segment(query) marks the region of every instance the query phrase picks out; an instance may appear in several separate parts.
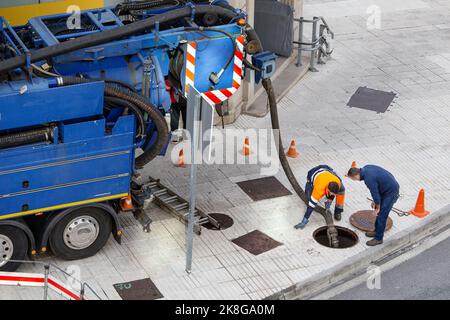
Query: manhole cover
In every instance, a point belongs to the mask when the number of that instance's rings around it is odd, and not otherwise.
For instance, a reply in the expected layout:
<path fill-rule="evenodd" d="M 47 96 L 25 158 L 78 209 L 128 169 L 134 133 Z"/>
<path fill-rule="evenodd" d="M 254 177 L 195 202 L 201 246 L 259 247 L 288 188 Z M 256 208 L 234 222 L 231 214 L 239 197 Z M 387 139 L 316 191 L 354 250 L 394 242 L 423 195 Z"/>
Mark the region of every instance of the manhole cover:
<path fill-rule="evenodd" d="M 114 283 L 114 287 L 120 296 L 124 300 L 152 300 L 156 299 L 163 298 L 163 296 L 156 286 L 151 280 L 152 279 L 146 278 L 148 279 L 143 279 L 130 282 L 115 284 Z"/>
<path fill-rule="evenodd" d="M 368 231 L 373 231 L 375 228 L 375 223 L 376 217 L 373 212 L 372 210 L 363 210 L 355 212 L 350 218 L 350 224 L 360 230 L 367 232 Z M 386 225 L 385 231 L 387 231 L 392 228 L 393 224 L 393 221 L 389 216 Z"/>
<path fill-rule="evenodd" d="M 396 96 L 396 94 L 392 92 L 388 92 L 372 89 L 365 87 L 359 87 L 355 93 L 352 96 L 347 105 L 351 107 L 359 108 L 374 111 L 378 113 L 382 113 L 386 112 L 388 108 L 391 104 L 393 100 Z"/>
<path fill-rule="evenodd" d="M 244 181 L 236 183 L 252 200 L 256 201 L 291 195 L 292 193 L 278 181 L 278 179 L 272 176 L 273 177 L 267 177 Z"/>
<path fill-rule="evenodd" d="M 337 230 L 338 234 L 339 246 L 337 249 L 342 249 L 351 247 L 357 244 L 358 240 L 359 240 L 357 234 L 351 230 L 340 226 L 334 226 Z M 327 227 L 325 226 L 316 230 L 313 234 L 313 238 L 320 244 L 327 247 L 334 248 L 330 244 L 327 233 Z"/>
<path fill-rule="evenodd" d="M 266 252 L 275 248 L 283 244 L 273 239 L 267 235 L 258 230 L 255 230 L 231 241 L 254 255 L 258 255 L 262 253 Z"/>
<path fill-rule="evenodd" d="M 209 222 L 203 225 L 206 229 L 213 230 L 224 230 L 229 228 L 234 224 L 234 220 L 229 216 L 225 214 L 217 213 L 212 213 L 208 215 L 219 223 L 220 227 L 221 228 L 216 228 L 213 224 Z"/>

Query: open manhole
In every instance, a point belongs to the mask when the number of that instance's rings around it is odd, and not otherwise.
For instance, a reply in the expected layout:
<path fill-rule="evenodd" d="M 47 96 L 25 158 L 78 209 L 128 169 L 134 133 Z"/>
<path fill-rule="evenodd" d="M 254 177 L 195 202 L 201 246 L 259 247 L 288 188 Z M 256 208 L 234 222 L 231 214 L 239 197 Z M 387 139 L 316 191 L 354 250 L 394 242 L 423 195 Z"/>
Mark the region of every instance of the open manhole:
<path fill-rule="evenodd" d="M 206 229 L 213 230 L 224 230 L 229 228 L 234 224 L 234 220 L 229 216 L 225 214 L 219 213 L 212 213 L 208 215 L 219 223 L 220 227 L 219 229 L 210 222 L 207 223 L 202 226 L 206 228 Z"/>
<path fill-rule="evenodd" d="M 354 213 L 350 218 L 350 223 L 355 227 L 360 230 L 365 231 L 365 232 L 372 231 L 375 229 L 375 225 L 376 215 L 375 215 L 373 210 L 362 210 Z M 388 217 L 386 225 L 385 231 L 387 231 L 392 228 L 393 224 L 393 220 L 389 217 Z"/>
<path fill-rule="evenodd" d="M 343 249 L 351 247 L 357 244 L 359 240 L 357 234 L 350 229 L 338 226 L 334 226 L 337 230 L 338 234 L 339 246 L 337 249 Z M 327 247 L 334 248 L 330 244 L 327 233 L 327 227 L 325 226 L 317 229 L 313 234 L 314 239 L 320 244 Z"/>

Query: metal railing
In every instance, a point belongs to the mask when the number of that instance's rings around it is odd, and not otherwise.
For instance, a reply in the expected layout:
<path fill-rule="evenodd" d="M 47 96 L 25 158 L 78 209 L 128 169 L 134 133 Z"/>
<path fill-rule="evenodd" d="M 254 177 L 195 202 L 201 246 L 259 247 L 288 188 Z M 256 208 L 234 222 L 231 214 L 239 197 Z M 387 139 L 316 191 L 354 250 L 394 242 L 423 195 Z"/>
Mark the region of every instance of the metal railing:
<path fill-rule="evenodd" d="M 319 71 L 315 68 L 316 60 L 316 54 L 318 51 L 317 59 L 317 63 L 321 64 L 325 63 L 322 59 L 323 56 L 330 56 L 333 50 L 332 46 L 332 42 L 334 38 L 334 34 L 323 17 L 315 17 L 311 20 L 305 19 L 303 16 L 298 19 L 293 19 L 299 23 L 298 41 L 293 41 L 297 46 L 297 53 L 298 51 L 296 66 L 298 67 L 303 65 L 301 60 L 303 51 L 310 52 L 310 63 L 309 70 L 315 72 Z M 304 42 L 304 23 L 312 23 L 312 29 L 311 42 Z"/>
<path fill-rule="evenodd" d="M 52 284 L 51 277 L 58 278 L 51 274 L 54 272 L 59 273 L 59 276 L 65 277 L 65 282 L 68 283 L 70 279 L 71 284 L 67 286 L 73 291 L 76 291 L 79 298 L 79 300 L 87 300 L 87 294 L 89 294 L 89 300 L 94 299 L 103 300 L 93 289 L 89 284 L 80 280 L 67 272 L 61 268 L 51 263 L 43 262 L 39 261 L 19 260 L 7 260 L 9 264 L 11 262 L 15 263 L 26 264 L 40 265 L 44 268 L 43 291 L 43 300 L 48 300 L 49 296 L 49 288 L 52 288 Z M 0 258 L 0 263 L 6 261 Z M 60 294 L 58 295 L 65 296 Z"/>

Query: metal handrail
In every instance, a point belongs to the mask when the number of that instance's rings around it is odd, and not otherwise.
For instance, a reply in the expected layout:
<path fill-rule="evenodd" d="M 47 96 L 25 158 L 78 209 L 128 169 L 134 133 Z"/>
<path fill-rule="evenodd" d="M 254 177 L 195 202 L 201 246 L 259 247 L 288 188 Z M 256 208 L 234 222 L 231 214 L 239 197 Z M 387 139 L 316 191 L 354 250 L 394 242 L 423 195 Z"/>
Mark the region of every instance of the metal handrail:
<path fill-rule="evenodd" d="M 55 269 L 63 274 L 70 279 L 75 280 L 80 286 L 80 296 L 81 300 L 84 300 L 86 288 L 90 290 L 90 292 L 94 294 L 99 300 L 103 300 L 101 298 L 93 289 L 89 284 L 80 280 L 54 264 L 45 262 L 38 261 L 20 260 L 5 260 L 0 257 L 0 262 L 6 262 L 4 261 L 18 263 L 24 264 L 23 263 L 42 265 L 44 268 L 45 285 L 44 286 L 44 300 L 47 300 L 48 294 L 48 276 L 51 270 L 51 268 Z"/>
<path fill-rule="evenodd" d="M 328 56 L 330 54 L 322 49 L 323 45 L 326 44 L 326 39 L 323 33 L 325 29 L 331 35 L 331 39 L 334 39 L 334 32 L 330 28 L 328 24 L 322 16 L 318 17 L 313 17 L 313 19 L 306 19 L 302 17 L 293 20 L 299 23 L 299 28 L 298 41 L 293 41 L 293 43 L 297 45 L 298 54 L 297 55 L 297 61 L 296 65 L 297 67 L 302 65 L 301 58 L 301 51 L 311 52 L 310 61 L 310 65 L 309 70 L 314 72 L 318 71 L 315 67 L 315 55 L 317 50 L 319 50 L 318 63 L 323 63 L 321 59 L 321 55 L 323 54 Z M 303 42 L 303 27 L 304 23 L 312 23 L 312 31 L 311 42 Z M 320 21 L 323 23 L 319 26 Z"/>

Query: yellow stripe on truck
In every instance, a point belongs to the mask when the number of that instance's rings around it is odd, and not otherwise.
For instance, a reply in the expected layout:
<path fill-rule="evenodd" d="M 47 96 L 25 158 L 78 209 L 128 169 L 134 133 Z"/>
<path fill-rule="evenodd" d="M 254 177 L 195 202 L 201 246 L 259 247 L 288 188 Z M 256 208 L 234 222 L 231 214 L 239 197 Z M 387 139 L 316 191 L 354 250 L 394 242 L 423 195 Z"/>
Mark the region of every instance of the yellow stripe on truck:
<path fill-rule="evenodd" d="M 15 213 L 0 216 L 0 220 L 4 220 L 6 219 L 18 217 L 26 215 L 34 214 L 43 212 L 56 210 L 85 204 L 94 203 L 121 198 L 128 196 L 128 193 L 124 193 L 122 194 L 118 194 L 100 198 L 96 198 L 82 201 L 75 202 L 63 204 L 49 207 L 26 211 Z"/>
<path fill-rule="evenodd" d="M 11 25 L 19 25 L 26 24 L 30 18 L 41 16 L 57 14 L 66 13 L 68 8 L 73 5 L 77 6 L 82 10 L 104 7 L 104 0 L 63 0 L 59 1 L 38 4 L 24 5 L 5 8 L 0 8 L 0 16 L 4 16 Z"/>

